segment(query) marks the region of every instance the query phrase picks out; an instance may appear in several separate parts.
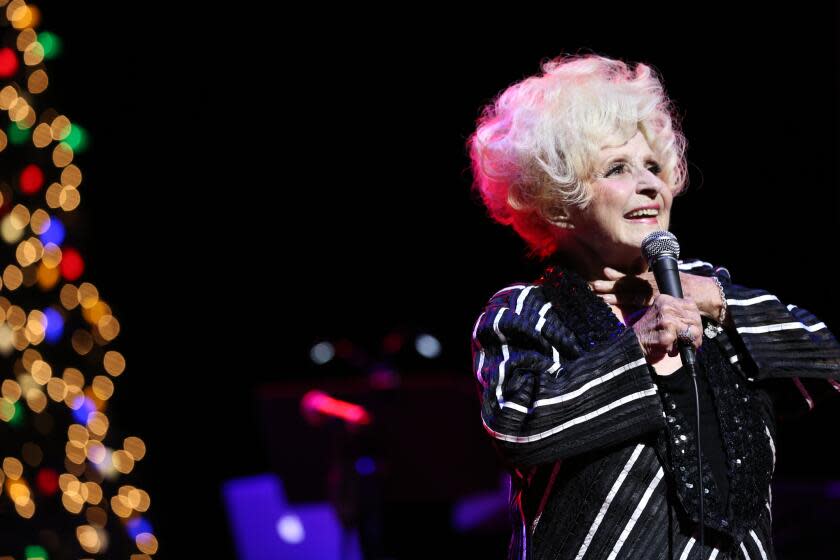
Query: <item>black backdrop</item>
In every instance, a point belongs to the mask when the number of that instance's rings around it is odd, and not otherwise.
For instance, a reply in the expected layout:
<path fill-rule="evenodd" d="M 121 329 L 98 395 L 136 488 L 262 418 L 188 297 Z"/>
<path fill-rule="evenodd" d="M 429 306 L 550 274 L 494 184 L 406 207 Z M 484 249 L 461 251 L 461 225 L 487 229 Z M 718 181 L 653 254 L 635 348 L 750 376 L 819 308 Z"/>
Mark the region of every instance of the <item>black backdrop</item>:
<path fill-rule="evenodd" d="M 78 160 L 85 173 L 82 212 L 89 212 L 88 273 L 122 320 L 121 346 L 130 366 L 117 383 L 116 420 L 148 441 L 150 454 L 141 472 L 152 495 L 152 518 L 163 546 L 161 558 L 204 552 L 232 555 L 218 489 L 222 480 L 264 471 L 268 461 L 253 405 L 255 390 L 264 383 L 321 376 L 307 354 L 313 341 L 342 335 L 369 347 L 394 326 L 428 329 L 440 338 L 444 351 L 432 367 L 469 374 L 469 336 L 476 314 L 489 295 L 508 282 L 533 278 L 539 267 L 524 260 L 524 246 L 511 231 L 490 222 L 470 191 L 465 142 L 481 106 L 507 85 L 537 71 L 541 59 L 581 49 L 655 65 L 680 110 L 689 143 L 690 191 L 676 201 L 672 224 L 685 254 L 728 266 L 736 283 L 764 288 L 817 314 L 834 330 L 840 329 L 840 303 L 834 269 L 838 200 L 838 18 L 834 7 L 769 9 L 741 14 L 710 7 L 676 14 L 646 3 L 621 11 L 603 7 L 588 12 L 524 7 L 458 18 L 444 8 L 323 9 L 266 16 L 261 6 L 201 8 L 150 3 L 119 7 L 90 3 L 43 3 L 44 28 L 58 32 L 65 41 L 63 57 L 51 63 L 51 85 L 62 110 L 92 132 L 92 148 Z M 837 476 L 839 463 L 828 446 L 839 411 L 823 410 L 779 441 L 778 474 L 809 478 Z M 226 448 L 236 458 L 221 460 L 216 441 L 236 441 Z M 202 522 L 186 530 L 183 519 L 195 516 Z"/>

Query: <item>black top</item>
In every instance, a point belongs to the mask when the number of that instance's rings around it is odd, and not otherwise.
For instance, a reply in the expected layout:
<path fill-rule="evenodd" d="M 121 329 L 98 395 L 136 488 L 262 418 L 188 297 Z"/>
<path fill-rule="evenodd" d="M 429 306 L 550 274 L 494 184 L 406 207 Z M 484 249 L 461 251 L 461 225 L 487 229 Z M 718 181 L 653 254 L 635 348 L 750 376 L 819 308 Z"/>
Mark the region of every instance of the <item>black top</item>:
<path fill-rule="evenodd" d="M 701 454 L 704 461 L 708 461 L 717 484 L 721 500 L 724 505 L 728 503 L 729 485 L 727 473 L 727 460 L 720 431 L 719 423 L 707 378 L 703 368 L 698 368 L 698 394 L 700 401 L 700 428 Z M 676 403 L 683 415 L 691 421 L 691 430 L 694 431 L 696 426 L 696 416 L 694 387 L 689 370 L 684 365 L 671 374 L 663 376 L 657 375 L 656 379 L 659 386 L 668 392 Z"/>

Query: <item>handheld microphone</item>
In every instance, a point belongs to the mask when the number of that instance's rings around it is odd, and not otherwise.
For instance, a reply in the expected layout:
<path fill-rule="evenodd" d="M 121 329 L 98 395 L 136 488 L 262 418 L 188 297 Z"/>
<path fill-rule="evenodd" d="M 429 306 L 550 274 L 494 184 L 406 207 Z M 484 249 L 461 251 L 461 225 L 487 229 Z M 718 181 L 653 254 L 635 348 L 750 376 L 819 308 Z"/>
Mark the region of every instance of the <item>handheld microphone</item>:
<path fill-rule="evenodd" d="M 677 298 L 683 298 L 679 273 L 678 262 L 680 248 L 676 238 L 671 232 L 660 230 L 649 233 L 643 240 L 641 246 L 642 253 L 654 274 L 659 292 Z M 680 339 L 678 343 L 683 364 L 691 368 L 696 362 L 696 356 L 694 347 L 691 342 Z"/>
<path fill-rule="evenodd" d="M 678 262 L 680 248 L 676 238 L 671 232 L 660 230 L 649 233 L 643 240 L 641 246 L 642 253 L 654 274 L 660 293 L 679 298 L 683 297 L 679 273 Z M 678 341 L 682 362 L 690 371 L 694 387 L 696 421 L 695 432 L 697 448 L 698 473 L 702 473 L 700 410 L 695 349 L 691 342 L 680 340 Z M 696 553 L 701 559 L 704 548 L 704 493 L 702 475 L 698 479 L 699 485 L 698 489 L 700 522 L 699 527 L 699 539 L 700 545 Z"/>

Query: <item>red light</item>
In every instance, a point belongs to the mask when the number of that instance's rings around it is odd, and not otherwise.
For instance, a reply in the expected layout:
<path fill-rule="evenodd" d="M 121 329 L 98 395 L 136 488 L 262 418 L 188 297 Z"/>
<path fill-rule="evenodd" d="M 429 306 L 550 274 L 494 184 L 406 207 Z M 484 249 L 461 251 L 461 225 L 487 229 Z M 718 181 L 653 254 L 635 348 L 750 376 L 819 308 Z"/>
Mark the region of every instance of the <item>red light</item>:
<path fill-rule="evenodd" d="M 73 248 L 62 248 L 62 259 L 60 265 L 60 271 L 65 280 L 74 281 L 80 277 L 84 270 L 84 262 L 79 252 Z"/>
<path fill-rule="evenodd" d="M 58 482 L 59 480 L 58 473 L 54 470 L 50 468 L 41 468 L 36 475 L 36 485 L 41 494 L 46 496 L 50 496 L 56 493 L 59 485 Z"/>
<path fill-rule="evenodd" d="M 43 187 L 44 181 L 44 174 L 38 166 L 34 164 L 30 164 L 23 169 L 20 175 L 20 185 L 21 189 L 24 194 L 33 194 L 38 192 Z"/>
<path fill-rule="evenodd" d="M 17 72 L 20 65 L 13 49 L 7 47 L 0 49 L 0 78 L 12 78 Z"/>

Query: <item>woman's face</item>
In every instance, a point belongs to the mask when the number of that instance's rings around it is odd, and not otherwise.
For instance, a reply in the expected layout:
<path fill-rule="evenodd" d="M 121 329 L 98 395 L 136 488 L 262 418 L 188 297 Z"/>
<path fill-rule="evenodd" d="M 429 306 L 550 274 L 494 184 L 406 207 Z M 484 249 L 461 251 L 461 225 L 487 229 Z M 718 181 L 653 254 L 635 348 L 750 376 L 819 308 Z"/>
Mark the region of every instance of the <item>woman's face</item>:
<path fill-rule="evenodd" d="M 642 134 L 639 130 L 630 140 L 622 144 L 623 140 L 616 136 L 607 138 L 602 144 L 593 178 L 590 182 L 592 197 L 590 205 L 585 209 L 573 209 L 570 213 L 570 221 L 574 227 L 571 231 L 577 242 L 585 247 L 588 252 L 597 254 L 605 264 L 613 266 L 624 266 L 639 258 L 642 239 L 653 230 L 668 230 L 673 193 L 662 177 L 662 167 Z M 634 211 L 643 208 L 648 209 L 643 217 L 634 217 Z"/>

